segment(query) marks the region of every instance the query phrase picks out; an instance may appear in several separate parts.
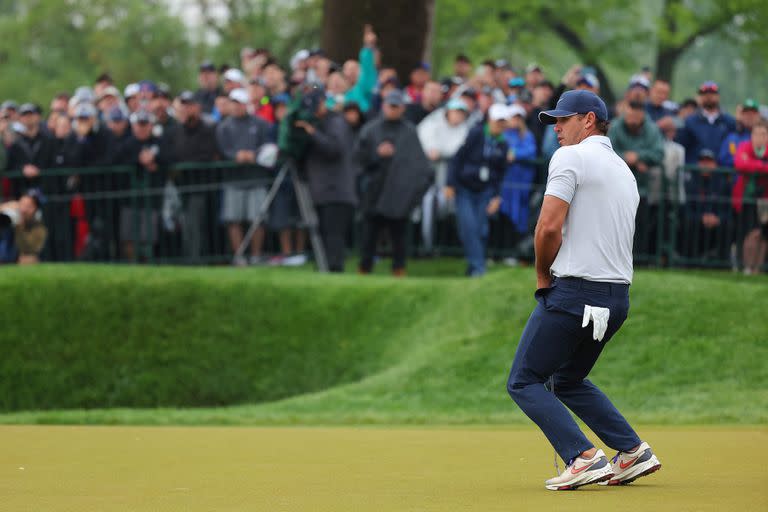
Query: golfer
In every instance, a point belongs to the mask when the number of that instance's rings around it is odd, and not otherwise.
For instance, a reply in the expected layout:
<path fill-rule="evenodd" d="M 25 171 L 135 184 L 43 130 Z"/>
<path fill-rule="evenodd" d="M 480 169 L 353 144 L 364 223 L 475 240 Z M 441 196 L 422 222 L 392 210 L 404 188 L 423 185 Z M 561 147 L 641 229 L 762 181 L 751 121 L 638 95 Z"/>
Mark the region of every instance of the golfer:
<path fill-rule="evenodd" d="M 535 254 L 537 278 L 536 306 L 522 334 L 508 380 L 507 389 L 513 400 L 540 428 L 566 464 L 563 473 L 545 482 L 547 490 L 565 490 L 599 482 L 610 485 L 627 484 L 662 467 L 648 444 L 644 443 L 606 396 L 586 378 L 604 347 L 626 320 L 629 308 L 629 289 L 633 275 L 632 253 L 636 211 L 639 203 L 637 184 L 628 166 L 613 150 L 607 132 L 607 110 L 603 101 L 594 93 L 584 90 L 564 92 L 554 110 L 541 112 L 538 119 L 545 124 L 553 124 L 560 146 L 550 161 L 545 196 L 535 232 Z M 609 447 L 619 452 L 611 461 L 586 438 L 567 409 L 574 412 Z"/>

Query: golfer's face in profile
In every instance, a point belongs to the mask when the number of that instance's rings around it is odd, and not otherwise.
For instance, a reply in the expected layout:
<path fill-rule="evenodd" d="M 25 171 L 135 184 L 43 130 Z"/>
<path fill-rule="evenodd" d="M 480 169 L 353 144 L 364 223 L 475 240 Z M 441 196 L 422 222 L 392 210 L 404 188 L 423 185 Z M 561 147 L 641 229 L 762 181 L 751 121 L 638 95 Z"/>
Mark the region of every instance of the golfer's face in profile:
<path fill-rule="evenodd" d="M 568 146 L 580 142 L 579 138 L 583 130 L 582 120 L 584 116 L 576 114 L 568 117 L 558 117 L 554 127 L 558 142 L 562 146 Z"/>

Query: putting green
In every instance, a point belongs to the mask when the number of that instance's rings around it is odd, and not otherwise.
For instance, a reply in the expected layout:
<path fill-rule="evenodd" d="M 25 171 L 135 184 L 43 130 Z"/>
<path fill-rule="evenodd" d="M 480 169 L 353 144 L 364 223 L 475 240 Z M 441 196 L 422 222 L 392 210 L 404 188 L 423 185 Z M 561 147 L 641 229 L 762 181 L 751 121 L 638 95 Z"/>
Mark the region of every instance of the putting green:
<path fill-rule="evenodd" d="M 292 428 L 58 427 L 0 426 L 0 510 L 5 511 L 319 511 L 467 511 L 579 510 L 768 511 L 768 487 L 762 482 L 768 450 L 767 428 L 641 428 L 642 436 L 651 443 L 662 462 L 662 471 L 624 487 L 588 486 L 573 492 L 549 492 L 541 483 L 553 474 L 552 452 L 542 435 L 533 429 Z"/>

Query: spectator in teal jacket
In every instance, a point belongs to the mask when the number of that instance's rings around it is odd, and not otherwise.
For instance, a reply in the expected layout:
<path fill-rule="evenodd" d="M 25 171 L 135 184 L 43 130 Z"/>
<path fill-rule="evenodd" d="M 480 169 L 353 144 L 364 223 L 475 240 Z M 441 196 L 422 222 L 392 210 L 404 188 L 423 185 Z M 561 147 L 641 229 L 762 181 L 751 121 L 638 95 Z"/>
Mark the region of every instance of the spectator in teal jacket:
<path fill-rule="evenodd" d="M 372 96 L 377 83 L 378 75 L 376 64 L 376 48 L 377 36 L 369 24 L 365 26 L 363 40 L 363 46 L 360 51 L 359 56 L 359 63 L 360 69 L 358 79 L 354 86 L 345 93 L 345 104 L 355 102 L 365 114 L 369 110 Z"/>
<path fill-rule="evenodd" d="M 608 132 L 614 151 L 624 159 L 636 176 L 642 175 L 648 172 L 649 168 L 657 166 L 662 163 L 664 155 L 664 140 L 660 131 L 653 121 L 648 118 L 643 104 L 630 103 L 624 115 L 612 122 Z"/>

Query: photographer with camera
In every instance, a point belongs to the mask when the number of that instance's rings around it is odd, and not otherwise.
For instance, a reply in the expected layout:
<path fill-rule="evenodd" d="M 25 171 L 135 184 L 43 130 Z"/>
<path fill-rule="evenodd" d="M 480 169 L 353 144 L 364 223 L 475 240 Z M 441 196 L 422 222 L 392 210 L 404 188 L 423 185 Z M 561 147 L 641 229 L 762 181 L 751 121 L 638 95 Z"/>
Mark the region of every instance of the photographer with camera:
<path fill-rule="evenodd" d="M 330 272 L 343 272 L 344 268 L 346 236 L 352 221 L 357 200 L 355 192 L 356 171 L 352 151 L 354 136 L 350 127 L 341 114 L 327 110 L 324 90 L 318 87 L 304 97 L 304 108 L 313 115 L 308 119 L 300 119 L 293 121 L 294 127 L 303 130 L 309 137 L 305 156 L 303 160 L 303 169 L 307 178 L 311 195 L 317 210 L 320 232 Z"/>
<path fill-rule="evenodd" d="M 19 264 L 26 265 L 39 263 L 41 253 L 47 239 L 47 229 L 39 217 L 39 202 L 37 196 L 33 194 L 23 194 L 19 200 L 0 204 L 0 263 L 16 262 Z"/>

